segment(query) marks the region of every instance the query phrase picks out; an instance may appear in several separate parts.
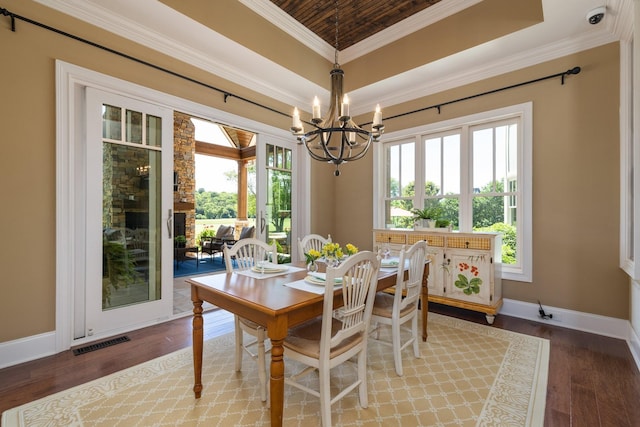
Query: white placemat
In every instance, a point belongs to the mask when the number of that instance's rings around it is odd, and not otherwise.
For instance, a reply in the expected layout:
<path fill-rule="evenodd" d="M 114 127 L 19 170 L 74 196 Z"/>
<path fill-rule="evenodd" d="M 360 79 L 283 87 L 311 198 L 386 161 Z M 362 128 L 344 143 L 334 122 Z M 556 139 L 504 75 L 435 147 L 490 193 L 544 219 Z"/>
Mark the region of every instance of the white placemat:
<path fill-rule="evenodd" d="M 280 275 L 284 275 L 298 271 L 304 270 L 303 268 L 291 266 L 288 266 L 287 270 L 279 272 L 271 273 L 265 272 L 264 274 L 259 272 L 252 271 L 251 269 L 238 271 L 234 271 L 235 273 L 258 279 L 273 277 Z"/>
<path fill-rule="evenodd" d="M 316 285 L 307 282 L 307 281 L 303 279 L 294 282 L 286 283 L 285 286 L 291 287 L 297 289 L 317 294 L 324 294 L 325 288 L 324 286 Z"/>

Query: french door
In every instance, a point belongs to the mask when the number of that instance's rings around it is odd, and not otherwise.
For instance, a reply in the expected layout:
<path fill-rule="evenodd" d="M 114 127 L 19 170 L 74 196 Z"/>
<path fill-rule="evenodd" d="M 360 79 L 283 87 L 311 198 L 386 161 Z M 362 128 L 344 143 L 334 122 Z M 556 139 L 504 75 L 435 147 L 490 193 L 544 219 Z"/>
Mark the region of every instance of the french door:
<path fill-rule="evenodd" d="M 296 147 L 286 140 L 260 135 L 258 142 L 257 168 L 258 178 L 257 206 L 259 207 L 259 223 L 257 228 L 260 236 L 268 243 L 276 241 L 279 255 L 279 263 L 288 263 L 294 260 L 291 256 L 297 254 L 297 209 L 297 177 Z"/>
<path fill-rule="evenodd" d="M 87 87 L 86 94 L 86 152 L 85 159 L 86 181 L 85 198 L 86 202 L 85 249 L 84 307 L 76 303 L 76 316 L 84 311 L 85 322 L 82 327 L 76 322 L 75 336 L 105 336 L 117 331 L 129 330 L 171 316 L 173 303 L 172 256 L 172 224 L 173 114 L 171 109 Z"/>

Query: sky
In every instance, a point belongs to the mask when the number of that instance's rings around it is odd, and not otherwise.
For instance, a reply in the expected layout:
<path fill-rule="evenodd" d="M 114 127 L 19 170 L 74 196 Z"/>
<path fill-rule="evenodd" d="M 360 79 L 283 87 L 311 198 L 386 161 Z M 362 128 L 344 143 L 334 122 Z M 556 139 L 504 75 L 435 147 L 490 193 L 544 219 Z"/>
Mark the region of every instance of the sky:
<path fill-rule="evenodd" d="M 196 191 L 203 187 L 206 191 L 227 192 L 237 193 L 237 183 L 233 181 L 228 181 L 224 175 L 224 172 L 231 171 L 237 171 L 237 162 L 231 160 L 227 160 L 210 156 L 196 154 L 195 159 L 195 183 Z"/>
<path fill-rule="evenodd" d="M 232 160 L 227 160 L 210 156 L 195 154 L 195 183 L 196 191 L 203 187 L 206 191 L 227 192 L 237 192 L 237 183 L 226 179 L 224 172 L 231 171 L 237 171 L 237 162 Z M 192 120 L 195 125 L 195 136 L 196 140 L 217 143 L 228 146 L 229 144 L 216 124 L 203 120 L 192 118 Z"/>

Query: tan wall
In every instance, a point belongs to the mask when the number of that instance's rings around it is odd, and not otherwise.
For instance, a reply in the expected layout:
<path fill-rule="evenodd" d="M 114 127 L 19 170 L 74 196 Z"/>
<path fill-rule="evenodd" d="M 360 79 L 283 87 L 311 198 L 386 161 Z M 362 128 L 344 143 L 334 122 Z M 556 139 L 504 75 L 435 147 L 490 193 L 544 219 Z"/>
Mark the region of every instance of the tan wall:
<path fill-rule="evenodd" d="M 255 120 L 288 129 L 290 120 L 232 97 L 225 103 L 222 94 L 159 71 L 16 19 L 16 32 L 11 31 L 9 17 L 0 16 L 0 44 L 3 49 L 0 70 L 0 81 L 4 82 L 0 97 L 1 137 L 0 175 L 4 183 L 0 192 L 3 207 L 0 211 L 3 239 L 13 244 L 0 248 L 0 264 L 2 271 L 0 290 L 0 343 L 52 331 L 55 327 L 56 281 L 56 140 L 55 59 L 61 60 Z M 250 91 L 210 74 L 167 57 L 27 0 L 5 0 L 1 6 L 14 13 L 84 38 L 258 102 L 269 105 L 280 111 L 291 111 L 291 107 L 257 93 Z"/>
<path fill-rule="evenodd" d="M 568 78 L 563 86 L 558 78 L 443 107 L 441 115 L 432 110 L 385 122 L 388 132 L 525 102 L 533 101 L 533 283 L 504 281 L 504 297 L 535 303 L 538 299 L 546 305 L 625 319 L 629 319 L 629 301 L 628 278 L 618 266 L 619 222 L 619 45 L 614 43 L 468 86 L 455 89 L 404 105 L 385 109 L 388 116 L 561 72 L 576 66 L 582 67 L 582 73 Z M 332 233 L 336 241 L 349 241 L 371 250 L 372 206 L 372 156 L 369 152 L 366 159 L 343 166 L 339 185 L 334 186 L 336 218 Z M 329 170 L 326 175 L 314 177 L 317 181 L 328 180 Z"/>
<path fill-rule="evenodd" d="M 628 281 L 617 266 L 619 213 L 618 106 L 618 45 L 612 44 L 483 82 L 385 110 L 386 116 L 557 72 L 580 64 L 584 71 L 561 87 L 559 81 L 548 81 L 444 108 L 440 117 L 434 110 L 386 122 L 387 132 L 522 102 L 534 101 L 534 283 L 506 282 L 504 297 L 532 301 L 539 299 L 548 305 L 628 319 Z M 10 32 L 10 19 L 0 16 L 0 43 L 3 47 L 0 79 L 4 82 L 0 104 L 2 152 L 0 170 L 2 180 L 0 222 L 5 243 L 0 250 L 0 264 L 3 268 L 0 301 L 0 343 L 51 331 L 55 328 L 56 245 L 55 58 L 272 125 L 288 129 L 290 120 L 232 98 L 226 104 L 221 94 L 17 20 L 17 32 Z M 343 166 L 340 178 L 333 177 L 333 168 L 313 162 L 312 231 L 333 235 L 336 241 L 351 242 L 365 249 L 371 246 L 372 212 L 372 153 L 364 159 Z M 105 45 L 283 111 L 290 111 L 291 107 L 97 29 L 27 0 L 6 0 L 2 6 L 15 13 Z"/>

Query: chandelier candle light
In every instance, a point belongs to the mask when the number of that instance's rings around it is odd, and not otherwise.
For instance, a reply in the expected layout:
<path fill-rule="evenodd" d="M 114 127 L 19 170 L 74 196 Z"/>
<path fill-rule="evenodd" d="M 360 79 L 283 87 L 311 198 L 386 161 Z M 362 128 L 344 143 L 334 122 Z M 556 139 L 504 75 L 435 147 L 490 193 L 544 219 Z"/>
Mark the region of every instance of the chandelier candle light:
<path fill-rule="evenodd" d="M 339 176 L 340 172 L 338 168 L 342 163 L 363 158 L 373 141 L 378 141 L 384 129 L 380 107 L 378 104 L 374 113 L 371 131 L 366 130 L 357 125 L 350 116 L 348 95 L 343 93 L 343 79 L 344 73 L 338 62 L 338 1 L 336 1 L 336 20 L 335 57 L 334 66 L 330 73 L 331 79 L 331 92 L 330 105 L 325 119 L 321 118 L 321 107 L 319 99 L 315 97 L 312 106 L 312 116 L 310 124 L 314 128 L 306 133 L 298 110 L 294 108 L 292 125 L 290 130 L 297 138 L 300 144 L 304 144 L 313 159 L 336 164 L 335 176 Z"/>

